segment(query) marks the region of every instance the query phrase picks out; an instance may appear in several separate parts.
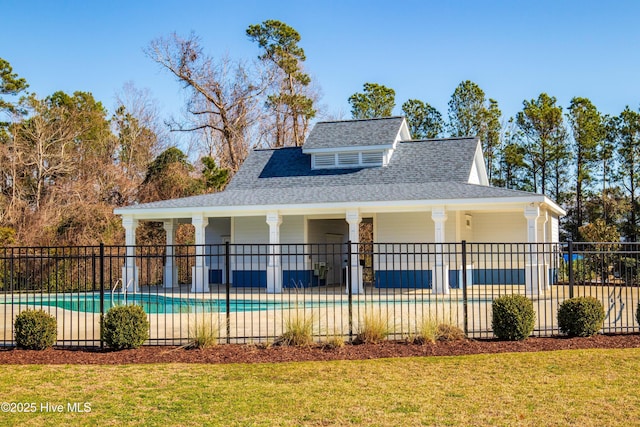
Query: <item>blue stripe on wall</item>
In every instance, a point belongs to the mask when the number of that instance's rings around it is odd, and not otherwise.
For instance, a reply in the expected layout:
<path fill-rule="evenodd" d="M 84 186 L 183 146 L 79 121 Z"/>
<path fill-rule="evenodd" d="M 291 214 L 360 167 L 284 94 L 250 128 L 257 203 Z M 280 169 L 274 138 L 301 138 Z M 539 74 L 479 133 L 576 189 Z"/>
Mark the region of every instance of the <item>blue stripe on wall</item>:
<path fill-rule="evenodd" d="M 525 285 L 525 269 L 474 269 L 472 273 L 473 280 L 473 284 L 485 285 L 492 284 L 502 284 Z"/>
<path fill-rule="evenodd" d="M 449 285 L 451 289 L 461 289 L 462 287 L 462 283 L 460 279 L 461 277 L 461 271 L 459 270 L 450 270 L 449 273 Z"/>
<path fill-rule="evenodd" d="M 267 275 L 266 270 L 249 270 L 245 271 L 232 271 L 233 285 L 235 287 L 266 287 L 267 283 Z"/>
<path fill-rule="evenodd" d="M 431 289 L 431 284 L 432 274 L 431 270 L 405 270 L 401 271 L 395 270 L 381 270 L 375 272 L 375 286 L 379 288 L 416 288 Z"/>
<path fill-rule="evenodd" d="M 222 273 L 222 269 L 210 269 L 209 272 L 209 284 L 219 284 L 223 283 Z"/>

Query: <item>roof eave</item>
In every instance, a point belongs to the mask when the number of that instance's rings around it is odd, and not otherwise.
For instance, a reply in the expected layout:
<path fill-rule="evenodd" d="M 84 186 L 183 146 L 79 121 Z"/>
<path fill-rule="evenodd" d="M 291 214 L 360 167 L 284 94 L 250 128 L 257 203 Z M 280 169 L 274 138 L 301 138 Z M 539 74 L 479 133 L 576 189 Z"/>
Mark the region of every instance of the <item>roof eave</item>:
<path fill-rule="evenodd" d="M 128 207 L 114 210 L 114 214 L 147 220 L 191 217 L 195 214 L 202 214 L 209 217 L 252 216 L 260 215 L 267 212 L 277 211 L 283 214 L 309 214 L 339 212 L 355 207 L 353 202 L 336 202 L 332 203 L 315 203 L 283 205 L 279 204 L 228 206 L 143 208 Z M 530 196 L 490 198 L 490 200 L 477 198 L 381 201 L 358 202 L 357 205 L 361 212 L 387 212 L 414 211 L 418 209 L 428 210 L 436 206 L 446 206 L 451 210 L 514 210 L 531 203 L 535 203 L 545 206 L 551 211 L 561 216 L 567 215 L 565 211 L 544 195 L 532 195 Z"/>

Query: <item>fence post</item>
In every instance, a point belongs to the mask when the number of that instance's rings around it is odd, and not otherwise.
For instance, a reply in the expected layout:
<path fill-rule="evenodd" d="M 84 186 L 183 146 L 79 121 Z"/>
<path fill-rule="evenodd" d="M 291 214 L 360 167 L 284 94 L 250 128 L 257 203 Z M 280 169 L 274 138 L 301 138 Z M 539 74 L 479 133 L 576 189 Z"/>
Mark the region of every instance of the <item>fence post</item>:
<path fill-rule="evenodd" d="M 353 309 L 352 300 L 353 296 L 352 285 L 352 267 L 351 263 L 352 259 L 352 248 L 351 239 L 347 243 L 347 275 L 346 275 L 348 294 L 348 311 L 349 333 L 349 341 L 352 342 L 353 340 Z"/>
<path fill-rule="evenodd" d="M 230 342 L 230 333 L 231 329 L 230 318 L 230 264 L 230 242 L 226 241 L 225 244 L 225 274 L 226 296 L 226 343 L 229 344 Z"/>
<path fill-rule="evenodd" d="M 464 333 L 466 337 L 468 334 L 468 309 L 467 284 L 467 244 L 466 240 L 462 240 L 462 278 L 463 300 L 463 306 L 464 328 Z"/>
<path fill-rule="evenodd" d="M 102 349 L 104 348 L 103 329 L 104 305 L 104 243 L 101 241 L 99 249 L 99 267 L 100 299 L 100 348 Z"/>
<path fill-rule="evenodd" d="M 569 287 L 569 298 L 574 298 L 574 282 L 573 257 L 573 241 L 569 238 L 567 242 L 568 244 L 568 265 Z"/>

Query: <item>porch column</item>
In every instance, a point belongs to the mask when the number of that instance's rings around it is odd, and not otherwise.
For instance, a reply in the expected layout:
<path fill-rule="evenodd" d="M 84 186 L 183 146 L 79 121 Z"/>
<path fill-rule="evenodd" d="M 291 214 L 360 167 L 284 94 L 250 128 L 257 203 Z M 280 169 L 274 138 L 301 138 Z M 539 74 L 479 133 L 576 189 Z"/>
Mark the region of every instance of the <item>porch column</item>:
<path fill-rule="evenodd" d="M 282 268 L 280 260 L 280 233 L 279 229 L 282 222 L 282 218 L 278 212 L 269 212 L 266 217 L 266 221 L 269 227 L 269 253 L 267 267 L 267 293 L 282 293 Z"/>
<path fill-rule="evenodd" d="M 444 207 L 433 208 L 431 217 L 435 225 L 435 262 L 432 274 L 432 293 L 437 294 L 449 294 L 449 267 L 447 261 L 444 256 L 445 228 L 445 223 L 447 219 L 447 214 Z"/>
<path fill-rule="evenodd" d="M 165 263 L 164 270 L 164 288 L 171 288 L 178 285 L 178 280 L 177 269 L 175 263 L 174 250 L 176 221 L 172 219 L 163 221 L 163 227 L 166 233 Z"/>
<path fill-rule="evenodd" d="M 125 264 L 122 268 L 122 292 L 139 292 L 138 271 L 135 260 L 136 231 L 138 224 L 138 220 L 126 215 L 122 220 L 123 226 L 125 229 L 125 239 L 126 251 Z"/>
<path fill-rule="evenodd" d="M 546 291 L 550 289 L 551 281 L 550 273 L 549 271 L 551 251 L 551 247 L 548 235 L 547 225 L 549 216 L 547 211 L 545 209 L 540 216 L 540 226 L 542 230 L 542 244 L 543 252 L 542 256 L 537 257 L 540 263 L 541 261 L 541 267 L 543 275 L 543 280 L 541 284 L 542 285 L 542 289 Z"/>
<path fill-rule="evenodd" d="M 540 215 L 540 211 L 538 206 L 531 204 L 524 208 L 524 214 L 527 221 L 527 247 L 525 251 L 525 276 L 526 294 L 539 295 L 541 288 L 541 284 L 545 276 L 542 269 L 544 266 L 539 266 L 538 255 L 538 220 Z"/>
<path fill-rule="evenodd" d="M 208 223 L 208 218 L 205 218 L 203 214 L 197 214 L 192 217 L 192 223 L 195 229 L 195 265 L 192 269 L 192 283 L 191 292 L 209 292 L 209 272 L 207 267 L 205 264 L 205 230 Z"/>
<path fill-rule="evenodd" d="M 352 254 L 350 267 L 351 275 L 348 279 L 348 286 L 351 286 L 351 290 L 352 294 L 360 294 L 364 292 L 363 283 L 363 269 L 361 265 L 360 266 L 359 251 L 360 227 L 361 217 L 358 210 L 346 211 L 346 220 L 349 226 L 349 239 L 351 242 L 351 246 L 350 250 Z"/>

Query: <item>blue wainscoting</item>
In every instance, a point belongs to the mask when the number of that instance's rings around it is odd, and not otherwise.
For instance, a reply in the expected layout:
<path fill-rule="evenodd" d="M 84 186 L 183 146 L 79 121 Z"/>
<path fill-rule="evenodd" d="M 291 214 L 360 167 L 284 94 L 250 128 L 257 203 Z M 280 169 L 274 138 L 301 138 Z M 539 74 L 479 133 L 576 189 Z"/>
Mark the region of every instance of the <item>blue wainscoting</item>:
<path fill-rule="evenodd" d="M 432 270 L 404 270 L 402 271 L 394 270 L 375 271 L 375 286 L 378 288 L 397 288 L 420 289 L 431 289 L 432 285 Z M 462 284 L 460 280 L 460 270 L 449 270 L 449 284 L 450 288 L 455 289 L 461 288 Z"/>
<path fill-rule="evenodd" d="M 232 272 L 232 281 L 234 287 L 267 287 L 267 274 L 266 270 L 239 270 Z"/>
<path fill-rule="evenodd" d="M 461 289 L 462 287 L 461 274 L 462 276 L 462 270 L 450 270 L 449 273 L 449 287 L 452 289 Z M 469 282 L 467 285 L 471 285 Z"/>
<path fill-rule="evenodd" d="M 318 276 L 314 275 L 314 270 L 283 270 L 283 280 L 282 284 L 284 288 L 303 288 L 319 286 L 327 284 L 325 279 L 318 279 Z"/>
<path fill-rule="evenodd" d="M 418 288 L 429 289 L 431 288 L 432 276 L 431 270 L 380 270 L 375 272 L 375 286 L 378 288 L 405 288 L 414 289 Z"/>
<path fill-rule="evenodd" d="M 484 285 L 496 285 L 500 284 L 523 285 L 525 284 L 525 269 L 473 269 L 473 284 Z"/>
<path fill-rule="evenodd" d="M 219 284 L 223 283 L 222 270 L 220 269 L 210 269 L 209 272 L 209 284 Z"/>

